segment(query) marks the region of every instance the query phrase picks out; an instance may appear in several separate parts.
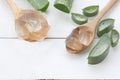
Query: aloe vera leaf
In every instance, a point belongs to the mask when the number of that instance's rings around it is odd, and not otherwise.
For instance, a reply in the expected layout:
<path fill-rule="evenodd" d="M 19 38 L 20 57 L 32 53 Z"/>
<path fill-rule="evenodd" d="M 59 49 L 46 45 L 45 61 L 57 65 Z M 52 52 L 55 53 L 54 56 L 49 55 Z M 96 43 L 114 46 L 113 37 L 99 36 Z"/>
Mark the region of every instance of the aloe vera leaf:
<path fill-rule="evenodd" d="M 91 17 L 96 15 L 99 11 L 99 6 L 97 5 L 94 5 L 86 7 L 83 9 L 83 14 L 86 16 Z"/>
<path fill-rule="evenodd" d="M 27 0 L 35 9 L 39 11 L 44 11 L 42 12 L 46 11 L 49 5 L 49 1 L 47 0 Z"/>
<path fill-rule="evenodd" d="M 61 11 L 62 11 L 66 13 L 70 13 L 71 8 L 72 6 L 73 0 L 55 0 L 54 7 Z"/>

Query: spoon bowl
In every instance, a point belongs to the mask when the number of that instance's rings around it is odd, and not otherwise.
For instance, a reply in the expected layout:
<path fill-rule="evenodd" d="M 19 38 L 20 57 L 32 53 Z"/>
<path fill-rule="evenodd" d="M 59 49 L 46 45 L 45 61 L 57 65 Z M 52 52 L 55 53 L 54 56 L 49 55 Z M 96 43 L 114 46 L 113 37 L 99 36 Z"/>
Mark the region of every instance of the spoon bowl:
<path fill-rule="evenodd" d="M 87 25 L 87 24 L 83 25 L 82 25 L 74 29 L 71 34 L 67 37 L 66 42 L 66 48 L 68 52 L 73 53 L 78 53 L 85 49 L 90 45 L 94 38 L 94 34 L 95 36 L 93 29 L 92 29 L 88 26 Z"/>
<path fill-rule="evenodd" d="M 49 29 L 48 24 L 44 17 L 41 15 L 40 16 L 40 12 L 29 10 L 23 10 L 19 13 L 22 14 L 21 16 L 15 19 L 15 29 L 19 37 L 24 39 L 25 40 L 30 41 L 34 41 L 43 40 L 46 36 L 47 33 Z"/>
<path fill-rule="evenodd" d="M 15 19 L 15 29 L 18 36 L 19 37 L 25 40 L 30 41 L 36 41 L 43 40 L 46 36 L 49 30 L 48 22 L 47 21 L 44 16 L 43 16 L 41 12 L 30 10 L 25 10 L 18 7 L 13 1 L 14 0 L 7 0 L 8 3 L 12 9 L 14 13 Z"/>

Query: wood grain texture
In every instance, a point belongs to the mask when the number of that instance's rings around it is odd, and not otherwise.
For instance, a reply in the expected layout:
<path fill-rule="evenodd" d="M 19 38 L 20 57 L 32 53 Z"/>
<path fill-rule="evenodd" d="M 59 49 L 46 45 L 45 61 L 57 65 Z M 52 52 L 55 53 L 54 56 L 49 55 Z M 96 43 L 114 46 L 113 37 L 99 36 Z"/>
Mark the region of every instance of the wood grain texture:
<path fill-rule="evenodd" d="M 67 78 L 78 79 L 119 79 L 120 77 L 120 53 L 120 42 L 115 48 L 111 48 L 110 52 L 106 59 L 101 63 L 97 65 L 88 65 L 87 62 L 87 58 L 90 50 L 93 46 L 92 45 L 96 43 L 97 39 L 96 38 L 94 42 L 91 46 L 91 47 L 86 50 L 80 54 L 76 55 L 68 53 L 65 48 L 65 39 L 64 39 L 72 30 L 77 24 L 74 23 L 71 19 L 70 14 L 66 14 L 57 10 L 53 7 L 53 4 L 54 0 L 49 0 L 50 2 L 50 6 L 47 11 L 45 15 L 48 20 L 49 24 L 51 27 L 48 36 L 46 40 L 41 42 L 36 42 L 32 43 L 17 39 L 16 33 L 14 29 L 14 17 L 11 10 L 7 4 L 5 0 L 0 0 L 0 52 L 0 79 L 31 79 L 31 78 L 35 79 L 41 78 L 46 79 L 44 78 L 65 79 Z M 96 4 L 100 5 L 100 10 L 102 9 L 109 0 L 75 0 L 73 4 L 72 12 L 75 12 L 82 13 L 81 9 L 82 9 L 87 6 Z M 120 33 L 120 19 L 119 15 L 120 11 L 120 0 L 119 0 L 117 4 L 106 14 L 104 18 L 112 18 L 116 19 L 115 25 L 115 29 L 117 29 Z M 29 3 L 25 0 L 15 0 L 15 1 L 21 8 L 28 9 L 33 9 Z M 89 18 L 92 19 L 94 18 Z"/>
<path fill-rule="evenodd" d="M 48 37 L 64 37 L 68 36 L 71 31 L 77 26 L 79 26 L 73 22 L 71 18 L 71 15 L 69 14 L 64 13 L 59 11 L 53 7 L 54 0 L 50 0 L 50 6 L 45 14 L 44 14 L 48 20 L 49 24 L 51 28 L 49 32 Z M 0 37 L 16 37 L 16 33 L 14 29 L 14 17 L 11 10 L 5 1 L 6 0 L 0 0 L 0 12 L 1 10 L 0 16 L 1 20 L 0 18 L 1 25 L 0 23 Z M 78 0 L 75 0 L 73 4 L 72 10 L 71 11 L 73 12 L 82 13 L 82 12 L 81 8 L 82 9 L 87 6 L 91 5 L 95 5 L 96 4 L 100 5 L 100 10 L 102 10 L 102 9 L 109 0 L 92 0 L 94 1 L 84 0 L 86 1 L 80 0 L 82 1 Z M 118 1 L 118 3 L 106 14 L 104 18 L 112 18 L 116 19 L 115 28 L 119 30 L 117 31 L 120 31 L 119 23 L 120 19 L 118 16 L 120 11 L 119 6 L 120 1 Z M 28 9 L 33 9 L 30 5 L 26 0 L 15 0 L 16 4 L 20 6 L 21 8 Z M 89 1 L 89 3 L 87 2 Z M 92 19 L 91 17 L 90 19 Z"/>
<path fill-rule="evenodd" d="M 91 65 L 87 64 L 87 59 L 90 49 L 92 46 L 85 51 L 80 54 L 76 55 L 67 53 L 65 48 L 64 39 L 62 40 L 56 39 L 54 40 L 48 39 L 42 42 L 33 42 L 35 43 L 27 42 L 22 40 L 12 39 L 0 39 L 0 78 L 17 79 L 24 79 L 43 78 L 62 79 L 66 78 L 79 79 L 111 79 L 120 78 L 120 73 L 119 75 L 120 69 L 120 62 L 119 64 L 120 58 L 119 59 L 120 53 L 120 48 L 119 50 L 120 44 L 116 47 L 115 48 L 111 48 L 110 52 L 104 61 L 99 64 L 92 66 L 94 65 Z M 96 39 L 92 45 L 96 44 L 97 40 Z"/>

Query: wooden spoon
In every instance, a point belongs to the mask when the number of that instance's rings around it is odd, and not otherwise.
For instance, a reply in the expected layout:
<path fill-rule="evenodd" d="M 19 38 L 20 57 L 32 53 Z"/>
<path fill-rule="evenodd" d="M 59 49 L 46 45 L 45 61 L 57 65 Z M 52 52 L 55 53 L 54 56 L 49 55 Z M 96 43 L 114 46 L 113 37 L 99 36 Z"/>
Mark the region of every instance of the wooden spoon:
<path fill-rule="evenodd" d="M 15 19 L 15 29 L 17 33 L 18 36 L 23 39 L 29 41 L 34 41 L 43 40 L 46 36 L 48 32 L 49 29 L 47 20 L 45 18 L 42 14 L 41 12 L 29 10 L 24 10 L 20 8 L 15 4 L 13 0 L 7 0 L 8 3 L 12 9 L 14 13 Z"/>
<path fill-rule="evenodd" d="M 111 7 L 119 0 L 110 0 L 109 2 L 99 14 L 95 19 L 90 22 L 87 23 L 83 25 L 79 26 L 73 30 L 71 34 L 67 37 L 66 42 L 66 48 L 68 52 L 73 53 L 79 53 L 83 50 L 85 49 L 90 45 L 94 38 L 96 27 L 101 18 L 102 18 L 109 9 L 111 9 Z"/>

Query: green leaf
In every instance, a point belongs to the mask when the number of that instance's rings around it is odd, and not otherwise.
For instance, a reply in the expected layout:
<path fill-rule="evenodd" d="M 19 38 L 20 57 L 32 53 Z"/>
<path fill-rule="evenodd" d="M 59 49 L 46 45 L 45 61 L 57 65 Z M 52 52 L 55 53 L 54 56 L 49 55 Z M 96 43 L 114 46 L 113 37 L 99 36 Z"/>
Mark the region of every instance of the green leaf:
<path fill-rule="evenodd" d="M 99 6 L 97 5 L 92 5 L 94 6 L 89 6 L 83 9 L 83 14 L 86 16 L 90 17 L 94 16 L 98 13 L 99 9 Z"/>
<path fill-rule="evenodd" d="M 111 40 L 111 44 L 113 48 L 114 47 L 118 44 L 119 40 L 119 32 L 117 30 L 113 29 L 111 33 L 111 38 L 110 36 Z"/>
<path fill-rule="evenodd" d="M 109 32 L 113 29 L 115 20 L 113 19 L 108 18 L 110 19 L 105 19 L 100 22 L 97 27 L 97 33 L 98 37 L 100 37 L 104 34 Z"/>
<path fill-rule="evenodd" d="M 61 11 L 62 11 L 66 13 L 70 13 L 70 12 L 72 5 L 73 0 L 55 0 L 54 7 Z"/>
<path fill-rule="evenodd" d="M 100 39 L 98 42 L 90 52 L 89 56 L 88 57 L 88 63 L 91 64 L 97 64 L 104 60 L 108 54 L 110 49 L 111 44 L 110 39 L 108 35 L 109 34 L 104 34 Z"/>
<path fill-rule="evenodd" d="M 85 16 L 80 14 L 74 13 L 72 13 L 72 20 L 77 24 L 81 25 L 87 22 L 88 20 L 89 19 Z"/>
<path fill-rule="evenodd" d="M 44 11 L 42 12 L 46 11 L 49 5 L 49 1 L 47 0 L 27 0 L 35 9 L 39 11 Z"/>

